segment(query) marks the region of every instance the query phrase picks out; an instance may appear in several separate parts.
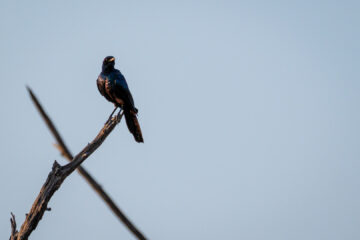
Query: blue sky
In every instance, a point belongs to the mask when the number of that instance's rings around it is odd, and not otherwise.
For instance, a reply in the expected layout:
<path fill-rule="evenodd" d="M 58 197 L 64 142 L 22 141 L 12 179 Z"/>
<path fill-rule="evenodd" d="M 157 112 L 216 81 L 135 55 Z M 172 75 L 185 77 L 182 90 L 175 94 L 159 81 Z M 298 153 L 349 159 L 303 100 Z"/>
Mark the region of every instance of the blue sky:
<path fill-rule="evenodd" d="M 0 172 L 1 201 L 0 208 L 0 238 L 8 238 L 10 231 L 10 211 L 14 212 L 20 225 L 29 210 L 55 159 L 66 164 L 53 145 L 54 141 L 33 106 L 26 92 L 25 85 L 32 87 L 74 153 L 78 152 L 95 137 L 114 107 L 97 92 L 96 83 L 103 58 L 108 55 L 116 56 L 116 65 L 126 77 L 138 108 L 145 144 L 136 144 L 123 122 L 116 128 L 105 142 L 84 164 L 137 226 L 151 239 L 285 239 L 360 239 L 360 204 L 359 184 L 360 87 L 359 76 L 360 54 L 359 1 L 95 1 L 6 1 L 0 1 L 0 68 L 2 75 L 0 94 L 1 113 L 0 126 L 0 149 L 2 157 Z M 107 238 L 134 239 L 80 177 L 74 172 L 50 201 L 51 212 L 47 213 L 30 239 L 103 239 Z"/>

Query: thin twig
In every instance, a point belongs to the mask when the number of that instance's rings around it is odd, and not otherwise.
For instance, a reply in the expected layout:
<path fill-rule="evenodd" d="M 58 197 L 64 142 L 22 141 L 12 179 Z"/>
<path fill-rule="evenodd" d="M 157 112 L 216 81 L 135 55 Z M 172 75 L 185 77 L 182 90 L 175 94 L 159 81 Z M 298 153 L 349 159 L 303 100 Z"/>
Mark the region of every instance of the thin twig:
<path fill-rule="evenodd" d="M 18 234 L 17 227 L 16 223 L 15 216 L 12 212 L 11 215 L 11 220 L 10 218 L 11 225 L 11 229 L 12 229 L 11 233 L 10 240 L 15 240 L 15 236 Z"/>
<path fill-rule="evenodd" d="M 146 238 L 135 226 L 120 209 L 110 197 L 90 174 L 89 172 L 82 167 L 80 165 L 77 169 L 80 175 L 84 177 L 85 179 L 93 189 L 104 201 L 113 212 L 124 225 L 140 240 L 146 240 Z M 74 158 L 60 135 L 55 126 L 43 108 L 38 100 L 35 95 L 29 87 L 26 87 L 29 93 L 32 100 L 44 121 L 55 138 L 58 143 L 54 145 L 66 159 L 70 161 Z M 111 113 L 113 114 L 116 109 Z"/>
<path fill-rule="evenodd" d="M 65 165 L 61 166 L 55 161 L 53 165 L 52 170 L 49 174 L 38 195 L 32 206 L 31 210 L 26 216 L 25 220 L 18 233 L 13 227 L 16 226 L 15 218 L 13 217 L 11 222 L 13 230 L 11 234 L 10 239 L 19 240 L 27 240 L 33 230 L 35 230 L 38 224 L 43 216 L 45 211 L 48 209 L 47 205 L 54 193 L 58 190 L 65 179 L 101 145 L 106 138 L 120 121 L 123 114 L 119 112 L 117 116 L 116 116 L 101 129 L 99 133 L 92 142 L 87 145 L 83 150 L 74 157 L 72 161 Z"/>

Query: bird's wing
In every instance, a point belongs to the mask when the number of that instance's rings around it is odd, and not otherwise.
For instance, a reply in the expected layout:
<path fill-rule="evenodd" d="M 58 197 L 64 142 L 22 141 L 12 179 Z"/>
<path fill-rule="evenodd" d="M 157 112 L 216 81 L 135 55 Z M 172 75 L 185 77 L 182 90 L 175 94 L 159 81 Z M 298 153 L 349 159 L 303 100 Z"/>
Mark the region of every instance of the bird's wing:
<path fill-rule="evenodd" d="M 111 95 L 108 94 L 106 90 L 106 79 L 105 79 L 101 76 L 99 76 L 97 80 L 97 86 L 99 91 L 108 101 L 113 102 L 113 98 L 112 100 Z"/>
<path fill-rule="evenodd" d="M 101 94 L 101 95 L 105 96 L 105 80 L 99 76 L 97 79 L 97 85 L 98 89 Z"/>
<path fill-rule="evenodd" d="M 135 107 L 134 101 L 131 93 L 129 89 L 125 79 L 123 75 L 119 72 L 119 74 L 117 74 L 114 82 L 115 84 L 114 89 L 114 93 L 115 97 L 121 99 L 126 107 L 130 107 L 130 109 L 135 111 L 136 113 L 137 111 L 137 109 Z"/>

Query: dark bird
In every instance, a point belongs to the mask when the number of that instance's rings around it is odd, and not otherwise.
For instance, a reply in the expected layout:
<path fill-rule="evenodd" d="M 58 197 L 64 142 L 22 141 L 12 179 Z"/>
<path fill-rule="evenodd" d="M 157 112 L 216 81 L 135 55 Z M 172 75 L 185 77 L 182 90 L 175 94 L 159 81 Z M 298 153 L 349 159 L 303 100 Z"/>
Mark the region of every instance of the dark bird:
<path fill-rule="evenodd" d="M 101 94 L 109 101 L 115 104 L 115 108 L 119 107 L 123 109 L 127 126 L 129 130 L 133 135 L 137 142 L 144 142 L 143 139 L 140 126 L 138 121 L 137 116 L 138 109 L 135 107 L 133 98 L 126 81 L 125 78 L 119 70 L 114 68 L 115 64 L 115 58 L 112 56 L 107 56 L 103 61 L 102 67 L 102 71 L 98 77 L 97 82 L 97 86 Z"/>

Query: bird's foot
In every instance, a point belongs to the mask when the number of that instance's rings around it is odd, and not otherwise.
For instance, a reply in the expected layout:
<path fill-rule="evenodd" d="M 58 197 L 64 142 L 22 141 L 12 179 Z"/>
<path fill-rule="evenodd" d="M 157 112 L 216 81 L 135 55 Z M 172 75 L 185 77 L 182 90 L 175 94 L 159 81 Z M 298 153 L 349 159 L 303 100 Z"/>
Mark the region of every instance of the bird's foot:
<path fill-rule="evenodd" d="M 117 122 L 120 122 L 121 119 L 123 114 L 123 111 L 120 107 L 120 110 L 116 116 L 114 117 Z"/>
<path fill-rule="evenodd" d="M 117 109 L 118 108 L 117 105 L 110 115 L 108 119 L 105 123 L 105 125 L 108 124 L 111 120 L 114 113 Z"/>

